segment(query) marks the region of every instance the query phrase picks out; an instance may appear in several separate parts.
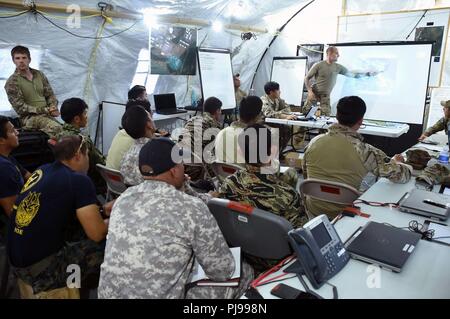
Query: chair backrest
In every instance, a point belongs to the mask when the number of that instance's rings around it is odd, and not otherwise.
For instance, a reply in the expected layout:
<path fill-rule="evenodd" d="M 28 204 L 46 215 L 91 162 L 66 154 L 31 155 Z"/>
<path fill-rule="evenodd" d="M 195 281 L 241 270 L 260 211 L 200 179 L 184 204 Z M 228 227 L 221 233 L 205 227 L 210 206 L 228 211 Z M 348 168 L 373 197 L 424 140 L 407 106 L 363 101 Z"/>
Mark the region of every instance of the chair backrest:
<path fill-rule="evenodd" d="M 337 204 L 347 205 L 351 205 L 361 194 L 358 190 L 344 183 L 328 181 L 316 179 L 307 179 L 300 183 L 299 190 L 302 197 L 309 196 L 312 198 L 320 200 Z"/>
<path fill-rule="evenodd" d="M 215 162 L 211 164 L 211 168 L 216 176 L 220 179 L 222 180 L 238 171 L 243 169 L 241 166 L 234 164 L 218 162 Z"/>
<path fill-rule="evenodd" d="M 215 218 L 228 244 L 232 247 L 241 247 L 242 251 L 253 256 L 268 259 L 281 259 L 293 253 L 292 252 L 287 233 L 293 229 L 292 224 L 282 217 L 272 213 L 244 204 L 224 199 L 214 198 L 208 202 L 208 207 Z"/>
<path fill-rule="evenodd" d="M 105 181 L 107 185 L 108 191 L 114 194 L 119 195 L 127 189 L 127 187 L 124 182 L 123 176 L 121 175 L 120 171 L 112 169 L 100 164 L 96 164 L 98 170 L 101 175 Z"/>

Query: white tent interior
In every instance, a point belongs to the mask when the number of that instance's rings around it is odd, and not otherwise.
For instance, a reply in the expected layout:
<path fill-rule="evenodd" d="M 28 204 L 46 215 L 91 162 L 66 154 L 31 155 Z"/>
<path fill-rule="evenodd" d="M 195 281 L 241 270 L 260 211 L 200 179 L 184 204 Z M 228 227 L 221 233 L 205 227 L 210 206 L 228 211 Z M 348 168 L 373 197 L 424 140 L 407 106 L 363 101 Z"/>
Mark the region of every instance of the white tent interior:
<path fill-rule="evenodd" d="M 27 12 L 17 17 L 9 17 L 26 9 L 22 1 L 0 1 L 0 57 L 0 82 L 2 86 L 13 70 L 9 52 L 12 46 L 19 44 L 35 48 L 38 53 L 32 55 L 39 63 L 39 68 L 47 75 L 60 103 L 68 97 L 83 97 L 90 107 L 90 133 L 94 135 L 98 103 L 103 100 L 125 102 L 127 90 L 133 85 L 146 83 L 149 93 L 175 92 L 178 102 L 182 105 L 190 104 L 191 91 L 200 92 L 198 74 L 194 76 L 153 75 L 148 74 L 146 65 L 138 61 L 148 56 L 149 40 L 149 29 L 141 12 L 151 12 L 158 19 L 172 25 L 185 25 L 198 28 L 198 46 L 230 49 L 232 53 L 233 72 L 241 74 L 242 89 L 249 91 L 254 76 L 253 87 L 257 95 L 263 95 L 263 84 L 269 79 L 273 56 L 295 56 L 297 45 L 303 43 L 337 43 L 340 36 L 348 43 L 352 36 L 344 33 L 338 27 L 345 15 L 366 14 L 368 28 L 376 34 L 384 34 L 383 40 L 404 40 L 404 38 L 391 38 L 399 33 L 385 30 L 381 13 L 390 11 L 403 12 L 446 7 L 450 1 L 428 0 L 390 1 L 332 0 L 299 1 L 287 0 L 273 1 L 235 0 L 157 1 L 129 0 L 105 1 L 112 6 L 112 17 L 103 26 L 104 18 L 99 15 L 97 4 L 90 1 L 56 1 L 52 0 L 34 1 L 42 14 Z M 440 86 L 450 85 L 449 54 L 444 54 L 445 59 Z M 248 28 L 256 30 L 256 39 L 242 40 L 240 34 Z M 2 89 L 0 95 L 0 111 L 11 109 Z M 221 32 L 214 31 L 211 26 L 214 20 L 221 20 L 225 26 Z M 303 6 L 307 6 L 286 25 L 282 32 L 277 31 Z M 414 19 L 399 27 L 414 28 Z M 68 13 L 51 10 L 52 6 L 67 9 Z M 73 14 L 81 8 L 81 18 L 78 22 Z M 87 14 L 95 9 L 98 15 Z M 67 32 L 57 28 L 54 24 L 63 27 Z M 277 34 L 276 40 L 268 46 Z M 419 18 L 423 11 L 418 11 Z"/>

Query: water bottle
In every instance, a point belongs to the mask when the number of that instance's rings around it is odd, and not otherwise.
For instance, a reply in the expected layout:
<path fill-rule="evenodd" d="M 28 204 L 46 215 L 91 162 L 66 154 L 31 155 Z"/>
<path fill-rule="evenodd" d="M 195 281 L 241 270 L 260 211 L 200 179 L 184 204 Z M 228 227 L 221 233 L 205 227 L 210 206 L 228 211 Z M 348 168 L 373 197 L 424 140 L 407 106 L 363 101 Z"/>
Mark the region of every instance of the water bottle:
<path fill-rule="evenodd" d="M 449 160 L 449 155 L 448 150 L 443 149 L 440 153 L 438 159 L 439 163 L 444 164 L 448 164 Z"/>
<path fill-rule="evenodd" d="M 319 101 L 316 102 L 317 110 L 315 114 L 316 117 L 320 117 L 321 116 L 321 112 L 320 103 Z"/>

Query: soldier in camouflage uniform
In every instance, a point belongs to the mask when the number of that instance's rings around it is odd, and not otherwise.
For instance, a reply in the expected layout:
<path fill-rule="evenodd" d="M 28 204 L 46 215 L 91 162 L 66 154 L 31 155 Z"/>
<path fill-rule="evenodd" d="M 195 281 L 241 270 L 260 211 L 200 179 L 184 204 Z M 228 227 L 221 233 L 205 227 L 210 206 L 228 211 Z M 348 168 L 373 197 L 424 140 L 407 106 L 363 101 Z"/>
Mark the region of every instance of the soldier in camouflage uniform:
<path fill-rule="evenodd" d="M 128 188 L 117 200 L 114 206 L 109 225 L 109 233 L 105 251 L 105 259 L 102 265 L 98 294 L 100 298 L 237 298 L 246 290 L 252 277 L 252 271 L 247 264 L 243 264 L 239 287 L 195 287 L 186 292 L 195 259 L 200 264 L 209 278 L 216 281 L 227 281 L 235 270 L 234 259 L 213 216 L 203 202 L 180 191 L 184 181 L 184 170 L 182 164 L 176 164 L 171 157 L 172 149 L 178 147 L 168 138 L 157 138 L 152 140 L 143 147 L 139 156 L 139 168 L 144 177 L 144 182 L 134 187 Z"/>
<path fill-rule="evenodd" d="M 261 97 L 263 103 L 261 117 L 262 122 L 267 118 L 273 118 L 293 120 L 297 117 L 291 113 L 291 107 L 284 100 L 280 98 L 280 85 L 276 82 L 268 82 L 264 85 L 264 89 L 266 94 Z M 293 128 L 294 132 L 291 132 L 291 128 L 289 126 L 280 124 L 266 123 L 270 126 L 279 129 L 279 143 L 281 151 L 287 146 L 288 142 L 292 135 L 292 133 L 303 131 L 304 129 L 296 127 Z M 296 133 L 294 136 L 296 141 L 303 139 L 303 135 L 300 136 Z"/>
<path fill-rule="evenodd" d="M 219 121 L 220 121 L 222 102 L 215 97 L 210 97 L 203 103 L 203 114 L 189 119 L 184 128 L 181 144 L 185 150 L 188 148 L 193 155 L 191 158 L 191 163 L 212 163 L 214 160 L 214 148 L 209 148 L 204 155 L 204 151 L 208 144 L 212 142 L 222 126 Z M 204 168 L 198 166 L 190 165 L 185 163 L 186 172 L 191 178 L 194 181 L 201 179 L 205 173 Z M 207 134 L 211 134 L 211 136 L 206 136 Z"/>
<path fill-rule="evenodd" d="M 303 113 L 308 113 L 314 103 L 320 102 L 321 115 L 331 116 L 330 95 L 335 85 L 338 74 L 339 74 L 349 77 L 358 78 L 378 75 L 378 72 L 352 72 L 340 64 L 336 63 L 339 57 L 339 53 L 337 47 L 329 46 L 326 51 L 327 58 L 323 61 L 317 62 L 309 71 L 305 78 L 305 85 L 308 91 L 308 96 L 303 109 Z M 312 86 L 310 82 L 314 78 L 315 82 Z"/>
<path fill-rule="evenodd" d="M 419 138 L 419 141 L 423 141 L 426 138 L 440 131 L 444 130 L 445 134 L 447 134 L 448 135 L 450 115 L 450 100 L 446 100 L 448 101 L 441 101 L 441 105 L 443 106 L 444 115 L 445 116 L 440 119 L 432 126 L 425 131 Z"/>
<path fill-rule="evenodd" d="M 364 114 L 366 110 L 366 106 L 363 100 L 355 96 L 340 98 L 337 107 L 337 118 L 339 123 L 329 127 L 329 132 L 315 137 L 308 146 L 303 161 L 303 169 L 304 177 L 344 183 L 359 190 L 362 180 L 369 171 L 378 177 L 385 177 L 396 183 L 405 183 L 409 181 L 412 171 L 412 167 L 403 163 L 403 157 L 397 154 L 391 160 L 383 151 L 363 142 L 363 138 L 357 131 L 362 124 Z M 317 200 L 307 197 L 305 205 L 307 212 L 314 216 L 326 213 L 331 220 L 339 214 L 344 206 Z"/>
<path fill-rule="evenodd" d="M 247 97 L 247 93 L 243 91 L 240 87 L 241 83 L 240 78 L 240 74 L 236 74 L 233 78 L 235 93 L 236 105 L 239 106 L 243 98 Z"/>
<path fill-rule="evenodd" d="M 244 203 L 284 217 L 296 228 L 300 227 L 308 221 L 307 217 L 301 204 L 300 196 L 293 186 L 284 181 L 290 178 L 294 172 L 296 184 L 297 173 L 295 171 L 284 174 L 282 178 L 267 164 L 270 160 L 262 155 L 262 149 L 264 142 L 260 144 L 262 140 L 262 130 L 267 131 L 267 145 L 268 149 L 272 149 L 270 141 L 271 137 L 270 129 L 259 124 L 248 127 L 239 137 L 239 145 L 245 158 L 247 164 L 245 170 L 241 170 L 226 178 L 220 187 L 219 192 L 219 197 L 226 198 L 230 200 Z M 276 264 L 279 260 L 270 260 L 252 256 L 246 254 L 246 259 L 253 267 L 256 273 L 258 274 L 270 268 Z M 254 129 L 258 133 L 247 139 L 244 139 L 245 132 Z M 252 162 L 251 152 L 255 152 L 256 162 Z M 256 149 L 251 147 L 257 145 Z"/>
<path fill-rule="evenodd" d="M 79 98 L 71 98 L 64 101 L 61 107 L 61 117 L 65 123 L 62 127 L 62 131 L 54 136 L 49 136 L 57 140 L 64 136 L 79 135 L 83 135 L 81 129 L 86 127 L 88 122 L 87 112 L 88 106 L 85 101 Z M 97 189 L 104 189 L 106 186 L 105 181 L 97 171 L 96 164 L 105 165 L 105 158 L 99 150 L 95 146 L 89 136 L 85 136 L 89 152 L 89 169 L 88 174 L 95 184 Z"/>
<path fill-rule="evenodd" d="M 5 85 L 5 89 L 9 101 L 13 108 L 19 116 L 23 127 L 29 129 L 38 129 L 46 133 L 51 136 L 61 131 L 61 125 L 55 118 L 59 116 L 59 112 L 57 106 L 58 102 L 55 96 L 48 80 L 42 72 L 29 67 L 31 59 L 28 48 L 21 46 L 17 46 L 12 49 L 11 54 L 13 61 L 16 66 L 14 74 L 10 76 Z"/>

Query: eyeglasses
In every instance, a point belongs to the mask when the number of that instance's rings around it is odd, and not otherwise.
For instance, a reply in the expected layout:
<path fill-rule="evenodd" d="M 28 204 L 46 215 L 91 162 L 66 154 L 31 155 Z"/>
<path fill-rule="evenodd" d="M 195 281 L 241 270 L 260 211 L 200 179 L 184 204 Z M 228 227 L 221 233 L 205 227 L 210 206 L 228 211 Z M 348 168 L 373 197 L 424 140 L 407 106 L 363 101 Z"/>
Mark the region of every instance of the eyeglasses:
<path fill-rule="evenodd" d="M 81 135 L 79 135 L 81 139 L 80 140 L 80 144 L 78 148 L 76 153 L 81 152 L 81 150 L 86 141 L 87 140 L 85 136 L 80 134 Z"/>

